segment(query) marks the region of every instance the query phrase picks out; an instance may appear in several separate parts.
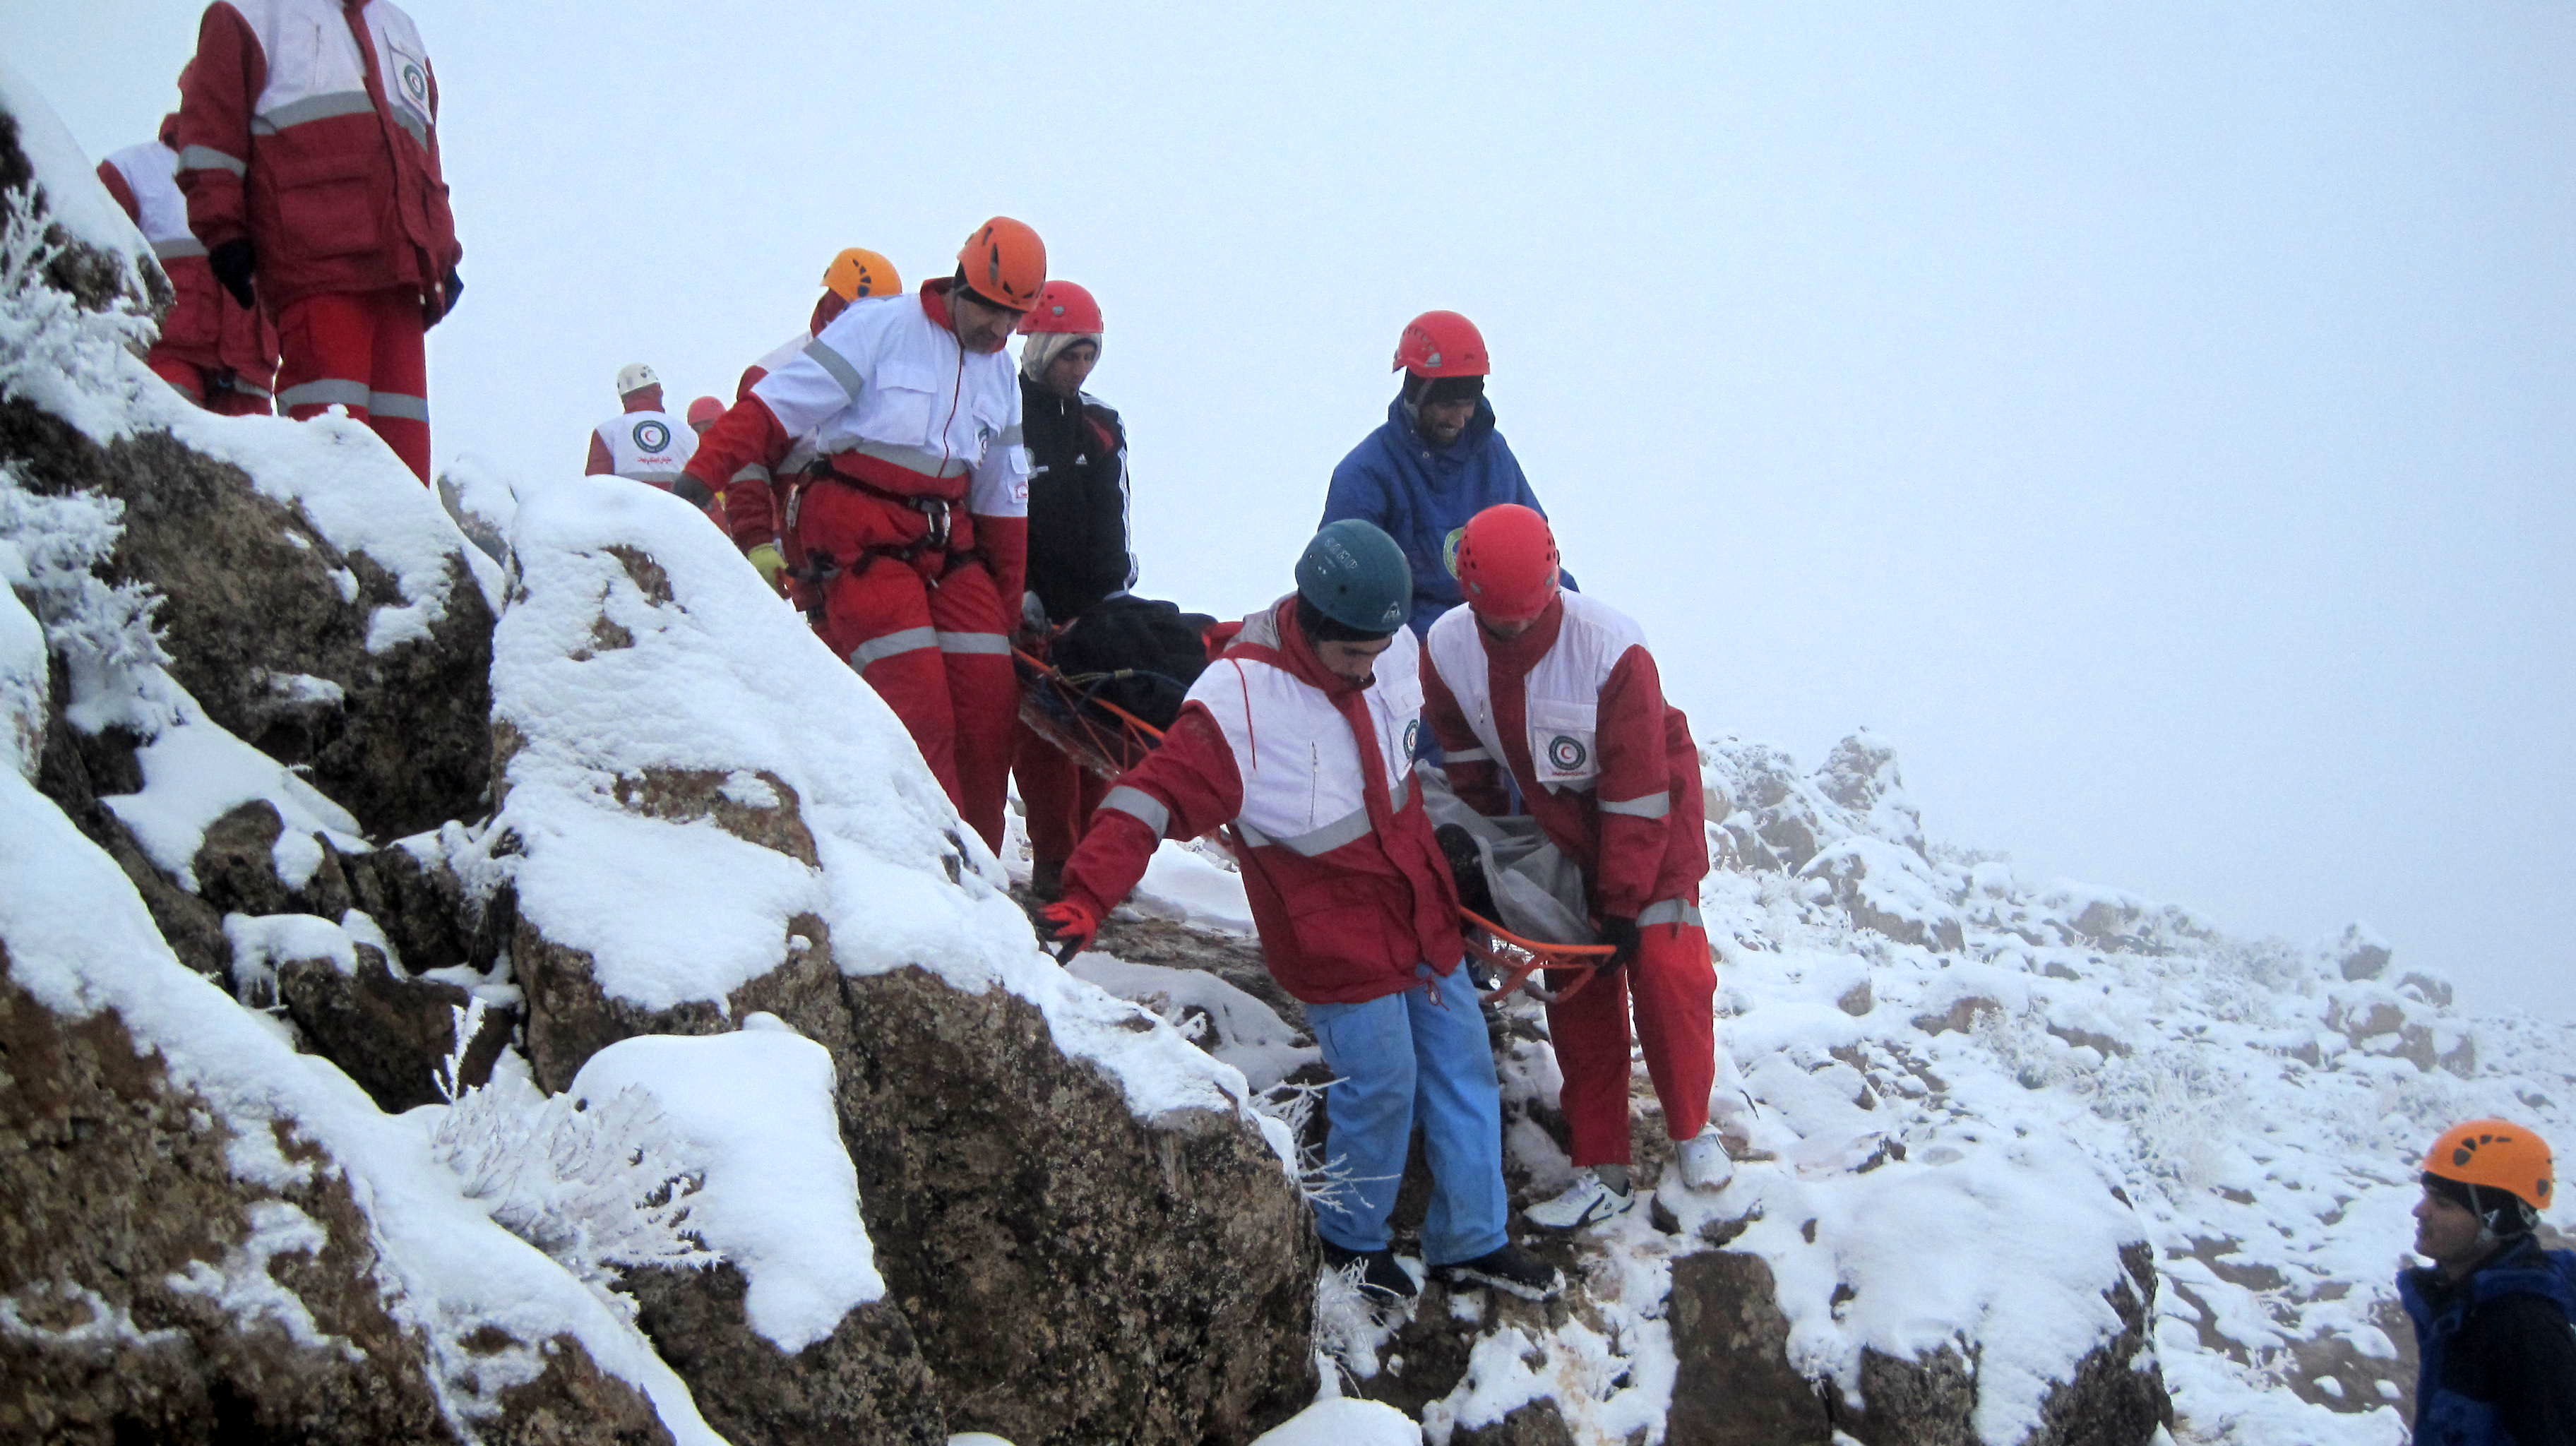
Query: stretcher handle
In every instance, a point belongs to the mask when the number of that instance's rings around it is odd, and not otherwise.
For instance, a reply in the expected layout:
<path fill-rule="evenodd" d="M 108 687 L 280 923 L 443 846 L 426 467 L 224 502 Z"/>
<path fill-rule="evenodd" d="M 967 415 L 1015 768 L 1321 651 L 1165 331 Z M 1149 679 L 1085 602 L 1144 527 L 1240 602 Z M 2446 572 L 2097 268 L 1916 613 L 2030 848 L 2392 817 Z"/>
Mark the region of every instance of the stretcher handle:
<path fill-rule="evenodd" d="M 1164 737 L 1164 731 L 1108 700 L 1087 693 L 1082 699 L 1084 703 L 1102 709 L 1157 743 Z M 1063 674 L 1048 663 L 1015 646 L 1012 651 L 1018 659 L 1036 669 L 1061 688 L 1071 691 L 1071 686 Z"/>
<path fill-rule="evenodd" d="M 1507 975 L 1496 989 L 1482 996 L 1485 1003 L 1495 1003 L 1524 988 L 1544 1003 L 1555 1004 L 1571 999 L 1602 972 L 1602 967 L 1616 951 L 1613 945 L 1567 945 L 1530 940 L 1506 930 L 1498 924 L 1462 906 L 1460 916 L 1494 941 L 1489 945 L 1470 936 L 1465 940 L 1469 950 Z M 1552 992 L 1533 978 L 1541 969 L 1580 970 L 1574 980 Z"/>

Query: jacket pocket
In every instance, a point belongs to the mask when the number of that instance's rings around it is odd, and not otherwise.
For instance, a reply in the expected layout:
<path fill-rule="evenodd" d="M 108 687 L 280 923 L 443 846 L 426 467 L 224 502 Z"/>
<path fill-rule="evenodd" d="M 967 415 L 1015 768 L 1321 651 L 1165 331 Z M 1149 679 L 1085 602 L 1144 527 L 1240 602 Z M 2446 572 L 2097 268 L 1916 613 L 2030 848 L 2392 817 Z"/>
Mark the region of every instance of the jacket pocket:
<path fill-rule="evenodd" d="M 1393 896 L 1389 881 L 1347 874 L 1310 881 L 1282 895 L 1299 955 L 1303 956 L 1310 986 L 1325 993 L 1403 973 L 1413 963 L 1409 942 L 1403 950 L 1407 958 L 1397 959 L 1395 944 L 1399 936 L 1409 939 L 1409 931 L 1401 928 L 1408 915 Z"/>
<path fill-rule="evenodd" d="M 362 151 L 276 145 L 258 161 L 267 168 L 276 211 L 276 230 L 260 238 L 264 249 L 273 250 L 281 261 L 304 262 L 380 250 L 380 180 L 374 160 Z"/>
<path fill-rule="evenodd" d="M 943 449 L 943 439 L 939 434 L 941 387 L 929 370 L 900 363 L 882 363 L 870 379 L 869 402 L 862 431 L 875 440 L 936 451 Z"/>
<path fill-rule="evenodd" d="M 1599 773 L 1596 736 L 1598 704 L 1532 698 L 1528 704 L 1528 741 L 1532 767 L 1538 783 L 1549 788 L 1588 788 Z"/>

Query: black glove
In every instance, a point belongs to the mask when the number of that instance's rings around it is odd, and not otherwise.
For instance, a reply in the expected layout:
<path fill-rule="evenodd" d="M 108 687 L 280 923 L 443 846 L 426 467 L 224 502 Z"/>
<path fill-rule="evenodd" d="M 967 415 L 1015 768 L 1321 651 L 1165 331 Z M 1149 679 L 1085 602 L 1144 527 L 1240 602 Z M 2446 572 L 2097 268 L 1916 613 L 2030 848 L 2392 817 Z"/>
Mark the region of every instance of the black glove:
<path fill-rule="evenodd" d="M 252 241 L 244 237 L 226 241 L 210 250 L 207 258 L 209 267 L 216 279 L 244 310 L 257 308 L 253 277 L 256 264 L 256 254 Z"/>
<path fill-rule="evenodd" d="M 1598 927 L 1602 942 L 1612 946 L 1613 951 L 1601 967 L 1603 973 L 1615 973 L 1633 961 L 1639 949 L 1639 928 L 1634 918 L 1626 916 L 1603 916 Z"/>
<path fill-rule="evenodd" d="M 424 299 L 425 327 L 434 326 L 453 313 L 463 290 L 463 283 L 456 268 L 450 267 L 447 272 L 439 296 Z"/>

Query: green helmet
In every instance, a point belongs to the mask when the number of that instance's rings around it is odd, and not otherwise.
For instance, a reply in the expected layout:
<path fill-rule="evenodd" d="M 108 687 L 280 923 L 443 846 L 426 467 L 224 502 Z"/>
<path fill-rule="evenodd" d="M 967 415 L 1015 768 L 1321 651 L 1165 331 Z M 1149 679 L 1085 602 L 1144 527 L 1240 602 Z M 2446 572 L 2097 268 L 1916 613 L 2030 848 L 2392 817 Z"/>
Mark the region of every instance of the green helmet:
<path fill-rule="evenodd" d="M 1309 543 L 1295 566 L 1299 594 L 1327 618 L 1365 635 L 1387 635 L 1406 624 L 1412 593 L 1411 569 L 1399 545 L 1382 529 L 1361 519 L 1343 519 L 1324 526 Z"/>

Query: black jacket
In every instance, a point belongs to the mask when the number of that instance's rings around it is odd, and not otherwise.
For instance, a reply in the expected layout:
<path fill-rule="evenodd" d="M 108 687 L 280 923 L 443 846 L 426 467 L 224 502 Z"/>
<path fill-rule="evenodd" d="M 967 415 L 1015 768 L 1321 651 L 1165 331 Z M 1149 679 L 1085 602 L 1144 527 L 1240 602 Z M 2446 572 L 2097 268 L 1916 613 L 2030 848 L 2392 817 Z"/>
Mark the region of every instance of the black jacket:
<path fill-rule="evenodd" d="M 1027 586 L 1042 602 L 1050 621 L 1062 624 L 1103 598 L 1130 588 L 1137 577 L 1128 534 L 1128 495 L 1123 428 L 1116 413 L 1088 397 L 1070 400 L 1023 377 L 1023 437 L 1030 456 Z"/>
<path fill-rule="evenodd" d="M 2419 1446 L 2576 1446 L 2576 1295 L 2576 1253 L 2543 1251 L 2527 1237 L 2510 1243 L 2461 1281 L 2446 1280 L 2438 1268 L 2409 1269 L 2399 1277 L 2400 1295 L 2417 1330 L 2421 1363 L 2414 1437 Z"/>

